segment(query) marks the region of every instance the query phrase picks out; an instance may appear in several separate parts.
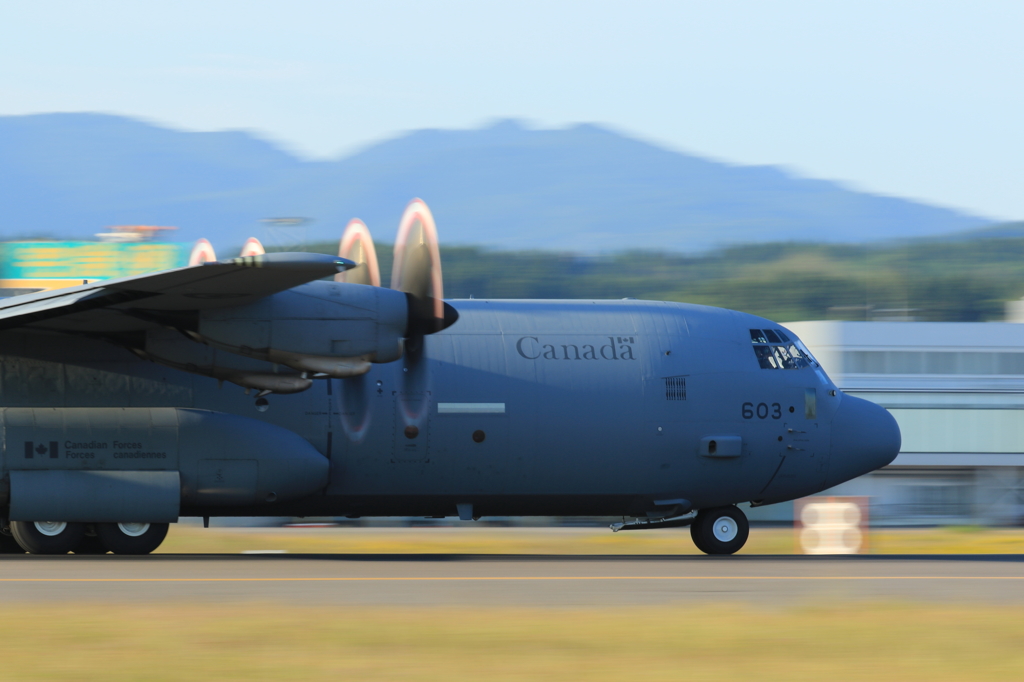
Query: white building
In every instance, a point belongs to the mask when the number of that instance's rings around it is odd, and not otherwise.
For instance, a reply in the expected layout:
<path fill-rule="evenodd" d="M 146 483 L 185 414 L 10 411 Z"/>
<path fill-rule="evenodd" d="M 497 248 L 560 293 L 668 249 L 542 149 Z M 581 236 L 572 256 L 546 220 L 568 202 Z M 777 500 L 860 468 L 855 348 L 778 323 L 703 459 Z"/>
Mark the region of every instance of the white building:
<path fill-rule="evenodd" d="M 804 342 L 843 391 L 875 402 L 889 409 L 901 427 L 903 443 L 899 457 L 887 468 L 833 489 L 834 494 L 871 495 L 873 521 L 884 523 L 959 523 L 1024 524 L 1024 324 L 1006 323 L 874 322 L 815 321 L 787 324 Z"/>

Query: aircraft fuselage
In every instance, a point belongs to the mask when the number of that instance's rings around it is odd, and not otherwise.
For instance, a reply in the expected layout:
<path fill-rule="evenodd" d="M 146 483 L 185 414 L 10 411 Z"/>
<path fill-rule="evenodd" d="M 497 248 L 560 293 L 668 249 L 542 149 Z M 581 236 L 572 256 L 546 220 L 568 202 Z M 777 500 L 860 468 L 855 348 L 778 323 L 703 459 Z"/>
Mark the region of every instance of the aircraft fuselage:
<path fill-rule="evenodd" d="M 240 387 L 146 361 L 105 341 L 34 332 L 5 332 L 0 338 L 3 357 L 2 400 L 7 435 L 2 472 L 43 469 L 76 471 L 167 470 L 176 467 L 197 493 L 181 500 L 180 515 L 376 515 L 421 516 L 618 515 L 650 517 L 741 502 L 772 503 L 811 494 L 889 463 L 899 449 L 899 432 L 883 409 L 842 394 L 814 362 L 787 369 L 762 367 L 752 343 L 751 330 L 782 330 L 779 325 L 752 315 L 708 307 L 644 301 L 511 301 L 453 300 L 459 323 L 423 339 L 424 346 L 393 362 L 373 365 L 366 375 L 344 379 L 317 379 L 306 392 L 265 397 L 264 412 Z M 287 497 L 270 488 L 290 475 L 286 466 L 267 480 L 276 452 L 293 447 L 270 436 L 246 442 L 244 420 L 217 420 L 222 413 L 291 431 L 313 447 L 292 469 L 297 487 L 306 466 L 309 494 Z M 179 421 L 196 411 L 210 411 L 222 434 L 213 452 L 187 434 L 184 426 L 162 432 L 152 425 L 162 419 Z M 48 455 L 29 458 L 21 441 L 40 443 Z M 164 458 L 142 455 L 174 450 Z M 315 281 L 306 287 L 339 286 Z"/>

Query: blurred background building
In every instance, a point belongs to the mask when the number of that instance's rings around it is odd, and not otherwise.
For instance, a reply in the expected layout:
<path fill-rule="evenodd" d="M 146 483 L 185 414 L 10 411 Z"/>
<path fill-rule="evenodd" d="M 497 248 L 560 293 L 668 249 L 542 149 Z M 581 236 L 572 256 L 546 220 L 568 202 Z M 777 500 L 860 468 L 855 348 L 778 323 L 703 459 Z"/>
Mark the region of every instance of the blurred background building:
<path fill-rule="evenodd" d="M 0 297 L 5 297 L 83 284 L 94 280 L 118 278 L 184 266 L 188 259 L 190 245 L 155 241 L 155 236 L 161 231 L 175 228 L 134 225 L 112 227 L 109 231 L 96 235 L 100 241 L 16 241 L 0 243 Z"/>
<path fill-rule="evenodd" d="M 787 324 L 812 350 L 837 384 L 847 393 L 878 403 L 891 411 L 901 427 L 903 442 L 900 454 L 890 467 L 837 487 L 831 493 L 872 496 L 871 514 L 874 523 L 968 524 L 973 523 L 1004 525 L 1024 523 L 1024 324 L 1009 322 L 988 323 L 885 321 L 880 322 L 812 321 Z"/>

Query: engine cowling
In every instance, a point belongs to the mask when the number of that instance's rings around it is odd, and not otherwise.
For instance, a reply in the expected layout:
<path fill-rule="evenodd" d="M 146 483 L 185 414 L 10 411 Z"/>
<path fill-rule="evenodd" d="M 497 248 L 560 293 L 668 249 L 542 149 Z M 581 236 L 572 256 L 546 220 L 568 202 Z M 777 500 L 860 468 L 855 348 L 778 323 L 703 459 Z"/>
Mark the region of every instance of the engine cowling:
<path fill-rule="evenodd" d="M 403 292 L 357 284 L 318 281 L 265 298 L 250 305 L 202 311 L 194 335 L 196 339 L 233 353 L 284 365 L 303 372 L 320 373 L 341 378 L 366 373 L 372 363 L 392 362 L 402 357 L 409 320 L 408 298 Z"/>

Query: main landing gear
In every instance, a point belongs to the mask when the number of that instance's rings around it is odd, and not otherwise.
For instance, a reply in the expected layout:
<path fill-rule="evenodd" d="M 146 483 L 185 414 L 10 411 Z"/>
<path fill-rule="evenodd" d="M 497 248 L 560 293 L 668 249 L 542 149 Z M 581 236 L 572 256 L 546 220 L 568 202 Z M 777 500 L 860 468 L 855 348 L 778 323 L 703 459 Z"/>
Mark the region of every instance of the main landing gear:
<path fill-rule="evenodd" d="M 164 540 L 168 531 L 168 523 L 97 523 L 95 527 L 95 532 L 102 545 L 115 554 L 130 554 L 135 555 L 148 554 L 155 550 Z"/>
<path fill-rule="evenodd" d="M 65 554 L 75 549 L 85 536 L 86 530 L 85 524 L 59 521 L 39 521 L 35 522 L 13 521 L 11 525 L 11 530 L 15 540 L 26 551 L 33 554 Z"/>
<path fill-rule="evenodd" d="M 699 510 L 690 527 L 691 536 L 697 548 L 707 554 L 733 554 L 743 547 L 749 535 L 749 523 L 745 515 L 737 506 L 728 506 Z"/>
<path fill-rule="evenodd" d="M 108 553 L 134 555 L 149 554 L 159 546 L 167 535 L 169 523 L 135 523 L 131 522 L 86 524 L 57 521 L 14 521 L 9 524 L 10 537 L 0 531 L 0 551 L 27 552 L 33 554 L 104 554 Z"/>

